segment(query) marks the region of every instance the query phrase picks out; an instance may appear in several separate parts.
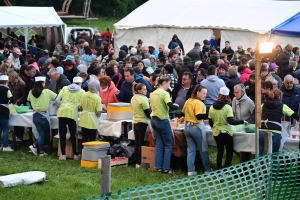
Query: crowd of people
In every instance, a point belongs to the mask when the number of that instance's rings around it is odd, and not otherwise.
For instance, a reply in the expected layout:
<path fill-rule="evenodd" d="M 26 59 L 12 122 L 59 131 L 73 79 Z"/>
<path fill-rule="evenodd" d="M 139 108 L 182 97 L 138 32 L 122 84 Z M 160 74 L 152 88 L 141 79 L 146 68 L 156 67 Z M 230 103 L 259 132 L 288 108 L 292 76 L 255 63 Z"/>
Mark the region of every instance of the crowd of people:
<path fill-rule="evenodd" d="M 171 173 L 170 161 L 172 153 L 173 138 L 169 118 L 169 110 L 182 110 L 181 120 L 186 122 L 185 131 L 188 147 L 188 175 L 196 174 L 194 164 L 197 146 L 206 172 L 211 172 L 203 119 L 208 119 L 212 128 L 218 151 L 217 160 L 217 168 L 228 167 L 231 163 L 233 151 L 233 137 L 234 131 L 231 125 L 254 123 L 255 119 L 254 110 L 255 106 L 255 54 L 256 48 L 243 48 L 242 44 L 238 45 L 236 52 L 232 48 L 229 41 L 225 41 L 225 48 L 220 50 L 218 41 L 213 37 L 209 40 L 204 40 L 202 45 L 196 41 L 193 49 L 186 51 L 183 43 L 175 33 L 166 48 L 162 43 L 157 47 L 144 45 L 141 39 L 137 40 L 137 45 L 122 45 L 117 56 L 115 53 L 112 35 L 108 28 L 101 35 L 97 30 L 92 38 L 84 32 L 78 33 L 75 39 L 73 30 L 69 35 L 68 43 L 63 45 L 57 44 L 52 54 L 48 49 L 38 50 L 26 63 L 20 47 L 20 42 L 12 37 L 1 40 L 0 48 L 4 49 L 0 56 L 2 63 L 0 67 L 0 110 L 1 133 L 3 130 L 3 151 L 13 151 L 8 145 L 8 132 L 9 116 L 8 103 L 19 105 L 30 105 L 34 111 L 33 122 L 37 128 L 39 133 L 34 144 L 29 147 L 36 156 L 38 147 L 41 156 L 47 155 L 44 151 L 44 139 L 50 135 L 49 118 L 47 112 L 50 101 L 55 101 L 58 111 L 61 152 L 60 160 L 66 160 L 65 152 L 67 127 L 68 125 L 76 160 L 81 158 L 77 146 L 77 123 L 78 107 L 82 112 L 78 125 L 82 128 L 83 141 L 92 141 L 96 139 L 96 133 L 99 128 L 98 118 L 102 112 L 106 112 L 108 103 L 124 102 L 131 103 L 133 108 L 133 128 L 136 140 L 135 145 L 136 167 L 141 167 L 141 148 L 145 143 L 144 139 L 147 127 L 151 125 L 156 141 L 156 151 L 155 166 L 157 170 L 163 173 Z M 300 100 L 299 78 L 300 78 L 299 48 L 288 44 L 283 48 L 279 45 L 275 46 L 270 59 L 262 64 L 260 73 L 262 78 L 262 119 L 266 121 L 262 125 L 261 132 L 268 131 L 273 133 L 273 143 L 278 144 L 281 140 L 281 119 L 283 114 L 299 121 L 298 109 Z M 24 132 L 24 127 L 15 127 L 16 136 L 22 140 Z M 221 165 L 225 145 L 226 149 L 226 158 L 225 165 Z M 278 152 L 278 145 L 273 145 L 273 152 Z M 33 35 L 31 45 L 36 40 Z"/>

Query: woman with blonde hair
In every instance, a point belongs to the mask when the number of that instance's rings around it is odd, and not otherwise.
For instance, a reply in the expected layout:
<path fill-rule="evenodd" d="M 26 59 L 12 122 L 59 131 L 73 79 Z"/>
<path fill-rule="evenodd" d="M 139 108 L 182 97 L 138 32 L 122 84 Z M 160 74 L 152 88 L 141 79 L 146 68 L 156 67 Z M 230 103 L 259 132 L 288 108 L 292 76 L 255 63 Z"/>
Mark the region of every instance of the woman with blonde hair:
<path fill-rule="evenodd" d="M 141 83 L 136 84 L 136 82 L 132 87 L 134 95 L 131 100 L 131 104 L 133 109 L 133 121 L 134 125 L 133 126 L 135 138 L 135 149 L 134 153 L 136 162 L 136 168 L 139 168 L 141 164 L 141 147 L 145 144 L 144 140 L 146 131 L 148 126 L 148 124 L 150 121 L 150 110 L 149 101 L 146 95 L 147 95 L 147 90 L 145 85 Z"/>
<path fill-rule="evenodd" d="M 157 171 L 167 174 L 172 173 L 172 169 L 170 167 L 171 157 L 173 146 L 173 135 L 169 119 L 169 110 L 178 110 L 178 104 L 173 104 L 169 94 L 166 90 L 170 87 L 170 78 L 166 76 L 161 76 L 156 79 L 158 79 L 158 88 L 154 92 L 150 93 L 150 104 L 153 115 L 151 119 L 151 124 L 156 141 L 155 165 Z"/>
<path fill-rule="evenodd" d="M 225 167 L 229 167 L 231 164 L 233 153 L 233 146 L 234 148 L 233 137 L 234 131 L 232 125 L 244 124 L 248 124 L 248 122 L 243 120 L 237 120 L 233 118 L 233 113 L 232 109 L 230 105 L 231 103 L 231 99 L 229 95 L 229 89 L 223 85 L 220 89 L 218 100 L 213 103 L 209 110 L 209 123 L 212 128 L 214 138 L 216 142 L 218 151 L 217 156 L 217 169 L 222 169 L 222 160 L 224 152 L 224 145 L 226 148 L 226 154 Z"/>
<path fill-rule="evenodd" d="M 13 71 L 13 68 L 9 68 L 11 67 L 6 63 L 3 62 L 0 66 L 0 75 L 7 75 L 8 71 Z"/>

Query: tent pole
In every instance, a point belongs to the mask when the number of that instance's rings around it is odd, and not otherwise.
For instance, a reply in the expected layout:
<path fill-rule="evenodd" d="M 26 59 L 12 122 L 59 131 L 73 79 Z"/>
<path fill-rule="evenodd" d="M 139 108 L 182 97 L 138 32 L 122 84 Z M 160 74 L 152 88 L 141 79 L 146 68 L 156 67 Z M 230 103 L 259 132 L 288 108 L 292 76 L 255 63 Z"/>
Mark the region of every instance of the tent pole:
<path fill-rule="evenodd" d="M 25 42 L 26 57 L 26 61 L 27 63 L 27 59 L 28 55 L 27 57 L 28 49 L 28 26 L 24 28 Z"/>

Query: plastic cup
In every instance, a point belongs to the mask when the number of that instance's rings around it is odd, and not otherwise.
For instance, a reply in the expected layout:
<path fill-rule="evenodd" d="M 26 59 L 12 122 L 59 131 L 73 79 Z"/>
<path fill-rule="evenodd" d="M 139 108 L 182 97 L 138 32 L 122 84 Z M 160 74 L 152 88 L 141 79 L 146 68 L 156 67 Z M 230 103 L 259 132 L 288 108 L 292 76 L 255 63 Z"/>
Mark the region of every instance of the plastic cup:
<path fill-rule="evenodd" d="M 292 133 L 292 139 L 296 139 L 296 134 L 294 133 Z"/>

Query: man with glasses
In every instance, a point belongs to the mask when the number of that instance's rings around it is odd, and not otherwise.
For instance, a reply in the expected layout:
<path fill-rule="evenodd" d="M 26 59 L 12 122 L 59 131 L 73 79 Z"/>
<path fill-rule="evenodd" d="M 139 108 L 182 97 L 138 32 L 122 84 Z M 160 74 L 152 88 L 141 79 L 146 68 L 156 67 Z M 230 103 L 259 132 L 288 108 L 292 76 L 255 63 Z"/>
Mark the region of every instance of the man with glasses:
<path fill-rule="evenodd" d="M 282 102 L 292 109 L 295 113 L 298 113 L 298 111 L 300 100 L 300 90 L 295 86 L 294 81 L 294 77 L 290 75 L 286 75 L 284 78 L 283 85 L 280 90 L 283 92 Z"/>
<path fill-rule="evenodd" d="M 179 110 L 181 110 L 182 109 L 184 105 L 186 100 L 188 100 L 191 96 L 192 92 L 194 88 L 194 85 L 192 84 L 193 74 L 189 72 L 184 72 L 182 77 L 182 81 L 175 85 L 174 89 L 172 91 L 172 99 L 173 103 L 175 103 L 179 105 Z"/>

